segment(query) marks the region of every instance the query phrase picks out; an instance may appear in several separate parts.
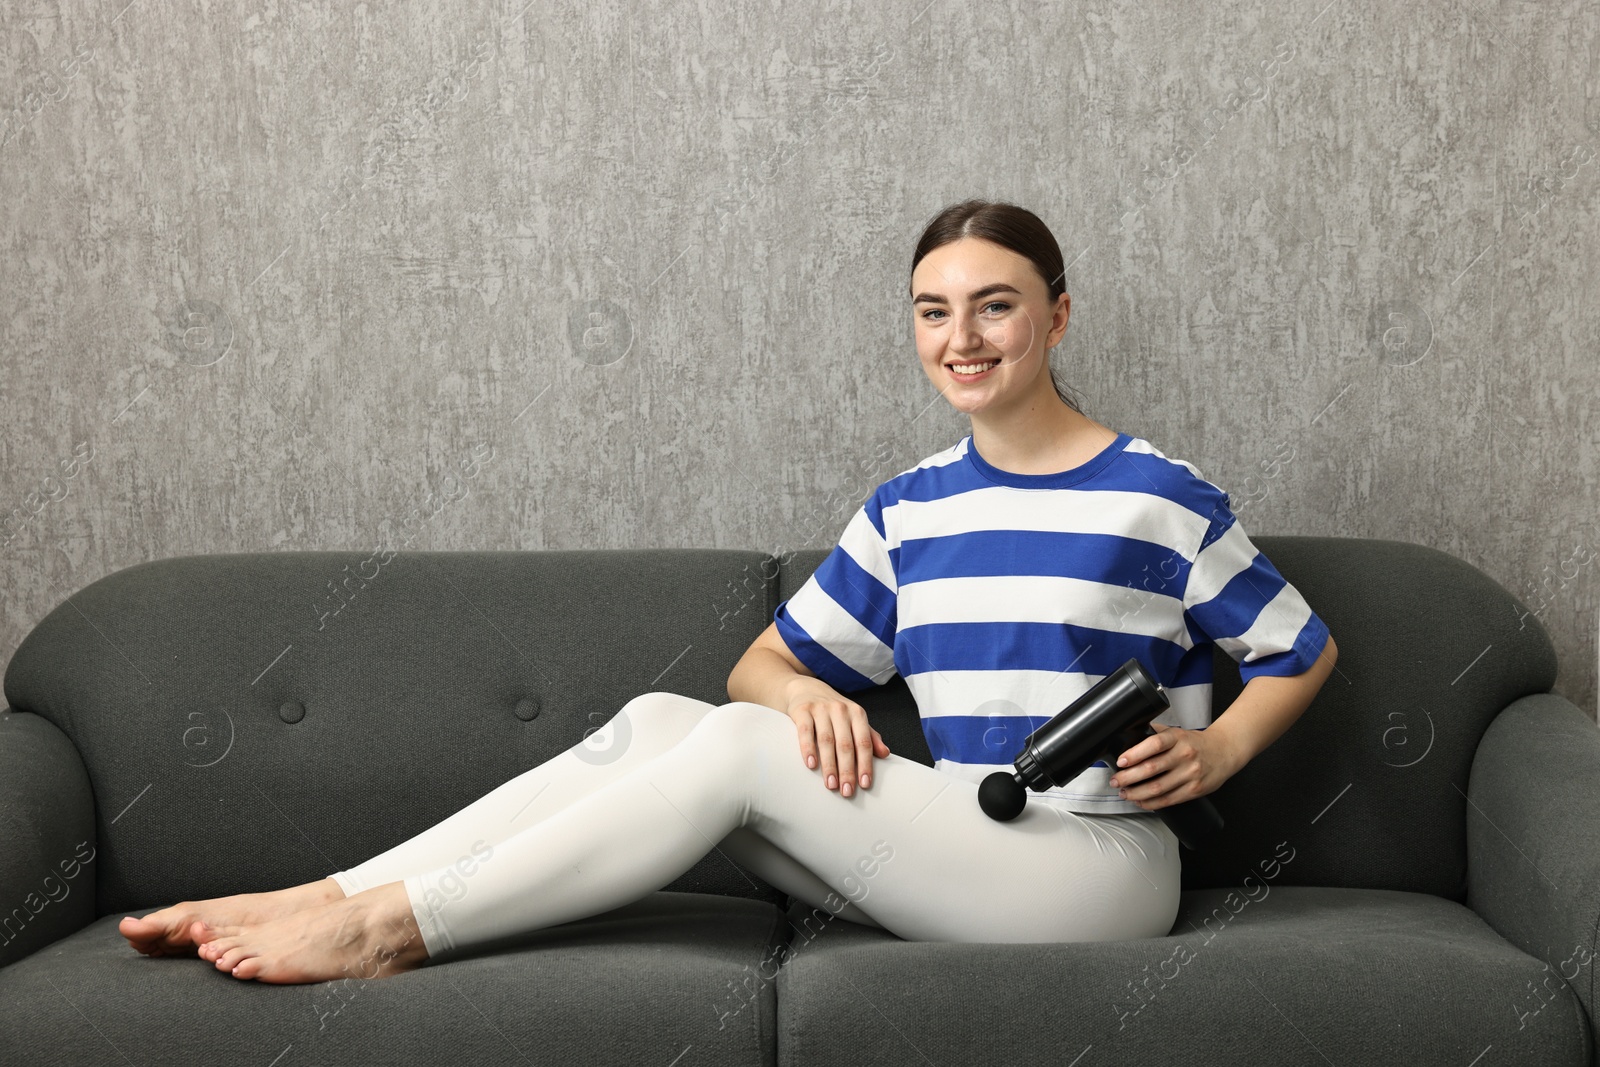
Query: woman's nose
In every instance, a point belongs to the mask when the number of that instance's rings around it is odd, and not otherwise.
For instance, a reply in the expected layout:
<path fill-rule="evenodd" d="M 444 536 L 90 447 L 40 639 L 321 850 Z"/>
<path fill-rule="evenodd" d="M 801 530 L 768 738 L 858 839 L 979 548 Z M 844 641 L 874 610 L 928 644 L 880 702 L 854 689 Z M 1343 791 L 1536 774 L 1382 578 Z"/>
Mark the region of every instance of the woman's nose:
<path fill-rule="evenodd" d="M 984 336 L 976 317 L 956 316 L 953 325 L 953 342 L 966 349 L 973 349 L 981 347 L 984 341 Z"/>

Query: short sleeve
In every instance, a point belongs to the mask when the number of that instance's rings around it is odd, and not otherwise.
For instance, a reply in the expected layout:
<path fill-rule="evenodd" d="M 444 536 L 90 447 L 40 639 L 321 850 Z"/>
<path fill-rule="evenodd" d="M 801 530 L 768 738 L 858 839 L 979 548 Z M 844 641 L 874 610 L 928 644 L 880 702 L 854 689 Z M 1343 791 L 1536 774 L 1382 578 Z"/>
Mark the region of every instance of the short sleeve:
<path fill-rule="evenodd" d="M 811 672 L 841 693 L 850 693 L 886 683 L 895 673 L 893 650 L 896 631 L 897 578 L 885 535 L 879 491 L 875 491 L 850 520 L 835 547 L 794 595 L 777 606 L 773 619 L 787 647 Z"/>
<path fill-rule="evenodd" d="M 1210 522 L 1190 568 L 1183 597 L 1185 619 L 1195 639 L 1212 641 L 1238 663 L 1243 684 L 1260 675 L 1295 676 L 1311 668 L 1326 645 L 1330 631 L 1296 588 L 1288 582 L 1250 540 L 1232 512 L 1227 492 L 1209 485 Z"/>

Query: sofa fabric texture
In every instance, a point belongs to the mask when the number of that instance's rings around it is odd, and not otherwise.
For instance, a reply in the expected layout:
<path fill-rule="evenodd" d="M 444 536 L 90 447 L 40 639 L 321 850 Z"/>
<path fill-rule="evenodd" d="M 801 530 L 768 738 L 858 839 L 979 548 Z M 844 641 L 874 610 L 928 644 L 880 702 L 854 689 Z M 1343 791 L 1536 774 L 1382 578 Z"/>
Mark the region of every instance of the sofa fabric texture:
<path fill-rule="evenodd" d="M 989 1063 L 1042 1056 L 1090 1065 L 1141 1056 L 1192 1063 L 1473 1063 L 1584 1064 L 1592 1062 L 1600 851 L 1600 731 L 1553 688 L 1558 664 L 1547 632 L 1521 602 L 1477 569 L 1437 549 L 1378 539 L 1256 536 L 1258 546 L 1326 621 L 1341 650 L 1335 672 L 1295 726 L 1210 796 L 1228 825 L 1216 848 L 1183 854 L 1184 907 L 1167 937 L 1118 942 L 990 945 L 909 942 L 799 904 L 715 850 L 659 893 L 618 909 L 392 978 L 285 986 L 235 980 L 202 960 L 143 958 L 117 934 L 117 920 L 174 902 L 314 881 L 398 843 L 584 738 L 639 693 L 662 690 L 723 704 L 731 668 L 827 553 L 695 549 L 199 555 L 134 564 L 76 591 L 33 627 L 6 667 L 0 741 L 0 1063 L 386 1063 L 425 1056 L 474 1062 Z M 899 677 L 856 698 L 895 753 L 932 765 L 910 692 Z M 1240 692 L 1237 665 L 1217 650 L 1213 708 L 1219 716 Z"/>

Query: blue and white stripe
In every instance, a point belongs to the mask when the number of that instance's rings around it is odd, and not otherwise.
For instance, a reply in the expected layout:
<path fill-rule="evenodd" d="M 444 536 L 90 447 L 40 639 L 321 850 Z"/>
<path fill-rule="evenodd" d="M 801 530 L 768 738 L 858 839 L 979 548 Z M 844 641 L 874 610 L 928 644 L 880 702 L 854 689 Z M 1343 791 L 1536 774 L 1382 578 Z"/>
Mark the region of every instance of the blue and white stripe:
<path fill-rule="evenodd" d="M 1200 730 L 1211 722 L 1212 643 L 1239 663 L 1241 677 L 1300 674 L 1311 666 L 1327 641 L 1327 627 L 1251 542 L 1228 507 L 1228 496 L 1185 461 L 1169 459 L 1147 442 L 1124 433 L 1091 461 L 1058 475 L 1022 475 L 1001 471 L 981 460 L 968 437 L 882 483 L 854 514 L 835 547 L 801 588 L 775 611 L 776 628 L 798 660 L 842 694 L 870 688 L 901 674 L 916 701 L 936 768 L 972 782 L 1011 765 L 1029 734 L 1132 656 L 1164 686 L 1172 706 L 1155 721 Z M 1099 761 L 1067 785 L 1037 794 L 1071 810 L 1110 813 L 1144 811 L 1108 785 L 1111 769 Z"/>

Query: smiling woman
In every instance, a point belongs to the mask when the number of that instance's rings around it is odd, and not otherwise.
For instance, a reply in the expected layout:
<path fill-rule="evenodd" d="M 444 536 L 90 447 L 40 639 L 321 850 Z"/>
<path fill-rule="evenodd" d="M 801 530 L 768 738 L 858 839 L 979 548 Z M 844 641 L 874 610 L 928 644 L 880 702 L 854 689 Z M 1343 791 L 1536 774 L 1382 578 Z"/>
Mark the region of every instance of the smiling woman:
<path fill-rule="evenodd" d="M 1002 699 L 1039 716 L 1058 710 L 1131 655 L 1144 663 L 1171 694 L 1172 708 L 1154 724 L 1159 733 L 1124 753 L 1115 773 L 1101 762 L 1055 792 L 1065 806 L 1086 813 L 1150 811 L 1209 793 L 1291 726 L 1330 673 L 1338 651 L 1322 620 L 1251 542 L 1232 511 L 1228 495 L 1185 460 L 1169 458 L 1149 442 L 1088 418 L 1055 379 L 1047 354 L 1065 335 L 1070 309 L 1058 243 L 1039 217 L 1017 205 L 969 199 L 944 209 L 927 227 L 912 259 L 910 286 L 916 344 L 924 372 L 953 407 L 971 417 L 972 434 L 880 486 L 840 544 L 857 568 L 883 580 L 883 595 L 843 562 L 818 566 L 815 583 L 840 606 L 830 611 L 804 586 L 778 613 L 779 628 L 794 645 L 826 645 L 813 631 L 872 629 L 881 647 L 860 646 L 851 666 L 828 679 L 849 686 L 862 676 L 881 683 L 886 662 L 903 675 L 917 700 L 938 766 L 975 782 L 1004 762 L 973 737 L 963 720 Z M 1213 725 L 1210 654 L 1215 645 L 1239 662 L 1246 690 Z M 863 608 L 854 626 L 837 614 Z M 1019 718 L 1013 727 L 1025 735 L 1034 723 Z"/>
<path fill-rule="evenodd" d="M 972 417 L 974 440 L 980 451 L 1006 469 L 1020 472 L 1060 470 L 1092 455 L 1116 437 L 1116 433 L 1083 415 L 1080 403 L 1056 377 L 1047 353 L 1065 336 L 1070 309 L 1059 245 L 1035 215 L 1017 206 L 970 199 L 946 209 L 927 228 L 914 254 L 911 286 L 916 346 L 927 376 L 953 406 Z"/>
<path fill-rule="evenodd" d="M 973 433 L 882 483 L 848 521 L 836 545 L 733 666 L 722 705 L 663 691 L 636 696 L 585 741 L 524 772 L 414 837 L 328 878 L 280 891 L 182 903 L 121 924 L 121 933 L 146 955 L 195 955 L 237 978 L 290 983 L 393 974 L 516 934 L 594 915 L 654 893 L 717 849 L 800 901 L 909 940 L 1055 942 L 1155 937 L 1169 932 L 1180 900 L 1179 841 L 1154 811 L 1211 792 L 1293 722 L 1323 682 L 1337 652 L 1324 624 L 1243 534 L 1222 490 L 1143 440 L 1092 421 L 1055 383 L 1046 354 L 1065 334 L 1069 309 L 1056 240 L 1033 213 L 1012 205 L 967 201 L 943 211 L 924 232 L 911 266 L 916 348 L 931 382 L 972 424 Z M 1056 788 L 1008 823 L 990 819 L 978 805 L 979 781 L 1013 762 L 1029 732 L 1131 658 L 1138 657 L 1170 696 L 1154 735 Z M 892 753 L 849 693 L 879 685 L 902 674 L 919 708 L 934 767 Z M 1248 684 L 1227 715 L 1211 722 L 1212 649 L 1232 654 Z"/>
<path fill-rule="evenodd" d="M 1037 324 L 1044 338 L 1030 338 L 1047 351 L 1064 337 L 1070 303 L 1063 284 L 1065 268 L 1057 242 L 1042 221 L 1025 209 L 1013 205 L 970 199 L 947 207 L 927 226 L 914 251 L 911 289 L 919 323 L 948 323 L 952 299 L 969 304 L 1001 293 L 1033 302 L 1031 329 Z M 967 292 L 948 271 L 950 264 L 965 260 L 970 253 L 986 257 L 991 279 Z M 1081 406 L 1069 391 L 1050 372 L 1052 384 L 1062 403 L 1081 413 Z M 955 248 L 963 241 L 982 241 L 991 247 L 987 250 L 971 245 Z M 927 273 L 917 270 L 931 256 Z M 923 337 L 919 334 L 919 350 L 923 350 Z"/>

